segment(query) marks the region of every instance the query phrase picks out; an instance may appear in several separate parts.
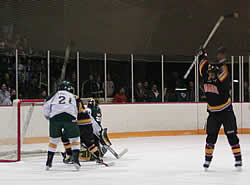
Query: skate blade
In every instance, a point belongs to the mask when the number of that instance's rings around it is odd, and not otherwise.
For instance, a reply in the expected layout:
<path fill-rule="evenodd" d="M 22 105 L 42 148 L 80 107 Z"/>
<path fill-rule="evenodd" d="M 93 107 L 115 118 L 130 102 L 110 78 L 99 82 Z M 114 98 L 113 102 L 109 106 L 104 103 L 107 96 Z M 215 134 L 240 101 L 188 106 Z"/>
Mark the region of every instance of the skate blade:
<path fill-rule="evenodd" d="M 209 167 L 205 167 L 203 166 L 205 172 L 206 172 L 210 171 L 209 170 L 208 171 Z"/>
<path fill-rule="evenodd" d="M 77 171 L 79 171 L 81 166 L 75 163 L 73 163 L 73 165 Z"/>
<path fill-rule="evenodd" d="M 238 166 L 237 168 L 236 166 L 236 171 L 241 172 L 242 170 L 242 166 Z"/>
<path fill-rule="evenodd" d="M 48 171 L 50 170 L 50 167 L 48 166 L 46 166 L 45 170 Z"/>

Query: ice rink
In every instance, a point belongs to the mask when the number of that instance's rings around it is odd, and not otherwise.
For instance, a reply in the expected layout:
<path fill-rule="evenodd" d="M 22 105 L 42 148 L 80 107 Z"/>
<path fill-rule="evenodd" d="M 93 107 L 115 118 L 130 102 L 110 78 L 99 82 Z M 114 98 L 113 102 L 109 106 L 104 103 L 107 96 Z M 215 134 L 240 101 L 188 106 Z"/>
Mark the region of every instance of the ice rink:
<path fill-rule="evenodd" d="M 240 135 L 244 166 L 241 172 L 235 170 L 234 165 L 234 159 L 230 148 L 224 135 L 219 137 L 214 154 L 214 160 L 208 172 L 205 172 L 202 167 L 204 156 L 204 152 L 205 136 L 176 136 L 156 137 L 138 138 L 112 139 L 114 149 L 120 151 L 124 148 L 128 148 L 129 152 L 117 161 L 109 152 L 104 159 L 107 162 L 115 161 L 115 165 L 111 167 L 107 167 L 96 165 L 95 162 L 82 162 L 82 168 L 77 172 L 72 166 L 63 164 L 61 156 L 56 155 L 51 171 L 45 171 L 46 155 L 28 157 L 24 157 L 21 162 L 15 163 L 0 163 L 0 185 L 38 185 L 42 184 L 51 185 L 68 185 L 72 184 L 101 185 L 250 185 L 250 135 Z"/>

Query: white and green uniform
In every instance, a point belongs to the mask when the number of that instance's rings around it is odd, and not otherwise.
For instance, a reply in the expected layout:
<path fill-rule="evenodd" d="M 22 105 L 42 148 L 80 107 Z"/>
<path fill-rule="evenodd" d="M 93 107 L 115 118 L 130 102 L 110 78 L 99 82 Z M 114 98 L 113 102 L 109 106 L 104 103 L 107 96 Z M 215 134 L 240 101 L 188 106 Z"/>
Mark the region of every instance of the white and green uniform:
<path fill-rule="evenodd" d="M 78 108 L 75 97 L 71 92 L 71 85 L 68 81 L 64 81 L 60 83 L 59 89 L 56 93 L 52 93 L 46 100 L 43 107 L 43 113 L 46 119 L 49 119 L 49 133 L 50 139 L 48 149 L 48 156 L 46 164 L 46 170 L 48 170 L 52 167 L 52 163 L 54 155 L 56 151 L 57 146 L 61 139 L 63 129 L 66 132 L 65 137 L 69 139 L 70 145 L 71 143 L 73 163 L 77 170 L 80 168 L 79 160 L 78 159 L 80 147 L 80 133 L 79 128 L 77 124 L 77 120 Z"/>

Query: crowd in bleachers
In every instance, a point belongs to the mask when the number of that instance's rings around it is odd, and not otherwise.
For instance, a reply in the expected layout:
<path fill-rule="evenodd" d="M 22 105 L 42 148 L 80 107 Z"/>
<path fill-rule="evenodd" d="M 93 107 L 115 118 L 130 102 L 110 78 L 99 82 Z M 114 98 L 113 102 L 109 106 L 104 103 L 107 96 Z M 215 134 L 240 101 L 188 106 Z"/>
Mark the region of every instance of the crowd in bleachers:
<path fill-rule="evenodd" d="M 28 99 L 47 98 L 47 63 L 45 58 L 23 56 L 19 57 L 18 74 L 18 99 Z M 133 102 L 143 103 L 141 102 L 162 102 L 162 93 L 164 94 L 164 102 L 195 102 L 195 95 L 194 82 L 192 81 L 185 82 L 180 79 L 175 79 L 172 86 L 168 86 L 162 91 L 161 84 L 153 81 L 135 81 Z M 2 55 L 0 58 L 0 105 L 10 105 L 16 97 L 16 80 L 15 57 L 11 55 Z M 126 82 L 120 82 L 117 78 L 112 79 L 112 73 L 107 75 L 107 97 L 113 99 L 112 103 L 123 103 L 132 102 L 132 93 L 130 81 Z M 104 75 L 90 74 L 87 80 L 80 80 L 80 97 L 85 98 L 91 97 L 98 98 L 104 98 L 104 79 L 100 77 Z M 57 83 L 60 76 L 62 63 L 59 59 L 52 59 L 51 64 L 52 71 L 51 74 L 51 92 L 56 90 Z M 73 70 L 69 70 L 66 76 L 67 80 L 71 81 L 76 89 L 77 87 L 76 72 Z M 244 82 L 244 101 L 248 102 L 250 90 L 249 87 L 248 82 Z M 199 99 L 201 102 L 206 101 L 205 93 L 200 83 L 199 95 Z"/>
<path fill-rule="evenodd" d="M 0 105 L 10 105 L 16 97 L 16 64 L 15 51 L 17 48 L 19 53 L 18 62 L 18 99 L 28 99 L 47 98 L 47 62 L 46 56 L 43 57 L 32 50 L 26 37 L 18 35 L 11 37 L 0 35 Z M 107 74 L 106 91 L 107 98 L 111 98 L 113 103 L 141 102 L 162 102 L 162 97 L 164 97 L 164 102 L 195 102 L 195 94 L 194 81 L 185 81 L 181 79 L 179 73 L 167 74 L 167 79 L 170 79 L 171 85 L 166 85 L 162 92 L 160 79 L 142 80 L 135 80 L 134 87 L 134 98 L 132 101 L 132 89 L 130 80 L 122 80 L 116 72 L 116 68 Z M 89 74 L 88 79 L 80 78 L 80 97 L 85 98 L 91 97 L 98 98 L 103 98 L 105 89 L 104 78 L 103 74 L 96 73 L 92 74 Z M 56 90 L 57 84 L 60 77 L 63 61 L 63 57 L 53 57 L 51 60 L 51 68 L 50 85 L 51 92 Z M 75 66 L 67 69 L 66 79 L 72 82 L 75 88 L 77 88 L 77 80 Z M 250 90 L 248 82 L 244 82 L 244 101 L 249 101 L 249 96 Z M 200 83 L 199 96 L 199 100 L 203 102 L 206 100 L 205 94 L 201 84 Z M 129 79 L 129 73 L 126 78 Z"/>

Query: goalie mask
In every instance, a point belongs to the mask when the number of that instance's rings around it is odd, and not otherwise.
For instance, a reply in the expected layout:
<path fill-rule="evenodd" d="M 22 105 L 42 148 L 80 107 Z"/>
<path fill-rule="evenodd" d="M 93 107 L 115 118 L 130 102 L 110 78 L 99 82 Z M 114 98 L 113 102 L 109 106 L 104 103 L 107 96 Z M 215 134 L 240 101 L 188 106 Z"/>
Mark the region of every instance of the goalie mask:
<path fill-rule="evenodd" d="M 87 108 L 88 106 L 88 108 L 92 108 L 96 106 L 96 103 L 94 99 L 92 98 L 88 100 Z"/>

